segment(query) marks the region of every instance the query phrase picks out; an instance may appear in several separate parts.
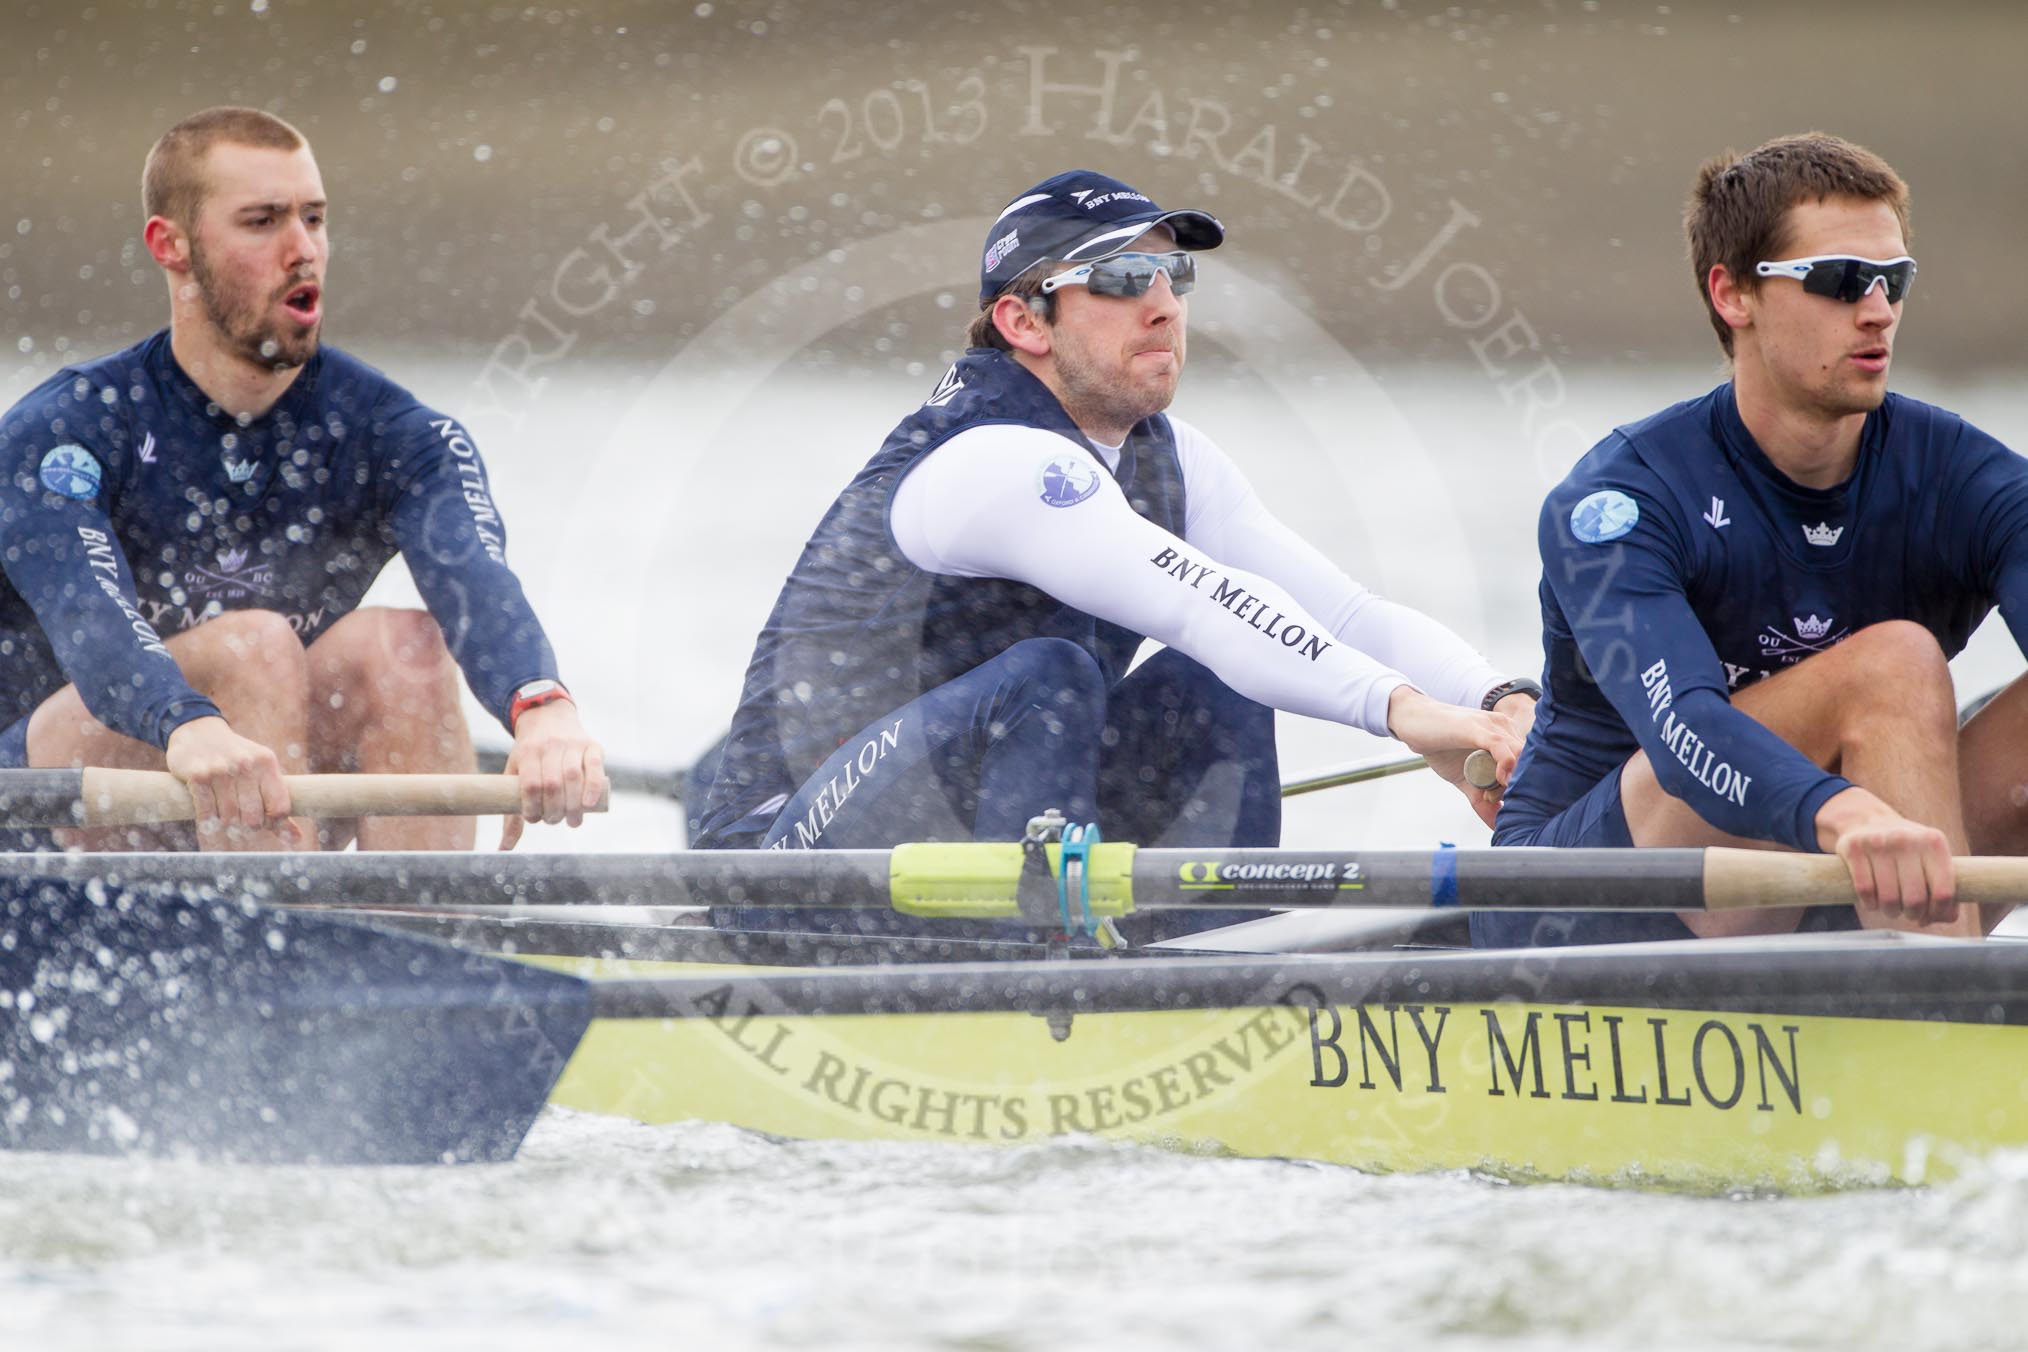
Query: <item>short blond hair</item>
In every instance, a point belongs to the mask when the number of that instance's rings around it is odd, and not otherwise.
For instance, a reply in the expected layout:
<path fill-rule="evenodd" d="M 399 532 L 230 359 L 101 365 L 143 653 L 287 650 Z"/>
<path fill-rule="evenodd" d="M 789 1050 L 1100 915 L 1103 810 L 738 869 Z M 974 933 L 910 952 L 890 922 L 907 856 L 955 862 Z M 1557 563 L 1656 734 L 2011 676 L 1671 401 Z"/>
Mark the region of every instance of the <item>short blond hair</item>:
<path fill-rule="evenodd" d="M 186 229 L 192 228 L 208 186 L 202 167 L 205 154 L 216 144 L 231 144 L 292 152 L 307 145 L 307 140 L 294 126 L 262 110 L 244 107 L 222 106 L 206 109 L 181 120 L 158 139 L 145 160 L 142 186 L 144 213 L 149 218 L 160 216 Z"/>

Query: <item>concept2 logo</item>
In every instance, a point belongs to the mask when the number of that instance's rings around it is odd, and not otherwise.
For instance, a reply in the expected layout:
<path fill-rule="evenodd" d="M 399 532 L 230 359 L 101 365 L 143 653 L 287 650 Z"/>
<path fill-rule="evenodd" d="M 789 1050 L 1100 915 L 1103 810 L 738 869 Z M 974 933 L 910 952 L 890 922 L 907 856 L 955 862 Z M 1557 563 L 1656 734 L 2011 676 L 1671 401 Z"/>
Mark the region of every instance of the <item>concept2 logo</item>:
<path fill-rule="evenodd" d="M 1188 861 L 1179 867 L 1179 885 L 1184 890 L 1228 890 L 1265 891 L 1322 889 L 1335 890 L 1360 890 L 1366 885 L 1363 869 L 1357 861 L 1331 862 L 1260 862 L 1237 860 L 1233 861 Z"/>

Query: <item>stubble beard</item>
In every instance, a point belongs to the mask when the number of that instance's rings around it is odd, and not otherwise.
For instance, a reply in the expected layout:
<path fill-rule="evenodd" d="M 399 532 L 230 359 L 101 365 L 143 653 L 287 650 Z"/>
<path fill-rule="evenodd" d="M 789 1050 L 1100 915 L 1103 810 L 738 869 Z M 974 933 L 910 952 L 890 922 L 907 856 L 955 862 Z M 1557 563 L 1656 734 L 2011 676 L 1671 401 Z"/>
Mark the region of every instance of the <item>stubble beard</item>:
<path fill-rule="evenodd" d="M 263 303 L 230 290 L 210 267 L 205 254 L 193 240 L 190 270 L 207 317 L 237 356 L 260 369 L 277 371 L 300 368 L 317 353 L 321 324 L 293 336 L 263 317 Z"/>
<path fill-rule="evenodd" d="M 1175 377 L 1163 384 L 1135 385 L 1122 373 L 1106 373 L 1085 352 L 1058 344 L 1053 354 L 1056 374 L 1062 389 L 1061 403 L 1080 425 L 1113 425 L 1129 428 L 1167 408 L 1173 399 L 1178 381 Z M 1178 349 L 1176 375 L 1180 379 L 1182 353 Z"/>
<path fill-rule="evenodd" d="M 1870 414 L 1877 410 L 1884 401 L 1887 391 L 1883 372 L 1882 378 L 1861 383 L 1834 380 L 1824 387 L 1812 392 L 1818 412 L 1831 420 Z"/>

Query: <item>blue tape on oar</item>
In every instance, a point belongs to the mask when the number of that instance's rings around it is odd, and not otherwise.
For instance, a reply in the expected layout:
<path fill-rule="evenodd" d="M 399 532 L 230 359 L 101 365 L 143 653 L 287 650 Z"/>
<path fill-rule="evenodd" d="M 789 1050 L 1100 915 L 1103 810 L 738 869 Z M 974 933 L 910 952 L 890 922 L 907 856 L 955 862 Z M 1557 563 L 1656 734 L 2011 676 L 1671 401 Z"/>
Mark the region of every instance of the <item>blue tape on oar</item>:
<path fill-rule="evenodd" d="M 1090 848 L 1102 839 L 1097 824 L 1091 823 L 1081 826 L 1072 824 L 1064 827 L 1061 839 L 1058 879 L 1059 909 L 1064 933 L 1069 934 L 1081 932 L 1090 937 L 1097 932 L 1090 905 L 1089 894 Z M 1081 925 L 1072 926 L 1067 883 L 1073 859 L 1078 867 Z"/>
<path fill-rule="evenodd" d="M 1458 905 L 1457 858 L 1456 847 L 1451 842 L 1442 842 L 1438 850 L 1432 854 L 1431 893 L 1432 905 L 1438 907 L 1454 907 Z"/>

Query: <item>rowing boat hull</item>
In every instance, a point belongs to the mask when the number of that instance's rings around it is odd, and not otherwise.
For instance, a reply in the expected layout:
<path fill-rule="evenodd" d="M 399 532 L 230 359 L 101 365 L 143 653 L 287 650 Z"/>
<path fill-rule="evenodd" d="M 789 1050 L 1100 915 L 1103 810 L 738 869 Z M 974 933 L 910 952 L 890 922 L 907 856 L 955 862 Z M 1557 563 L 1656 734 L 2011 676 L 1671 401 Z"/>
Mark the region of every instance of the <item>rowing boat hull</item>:
<path fill-rule="evenodd" d="M 271 1163 L 419 1164 L 512 1159 L 590 1020 L 589 992 L 582 982 L 344 917 L 271 907 L 164 885 L 107 886 L 18 880 L 0 885 L 0 1148 Z"/>
<path fill-rule="evenodd" d="M 1499 953 L 1395 951 L 1333 956 L 1208 954 L 1044 959 L 1020 945 L 882 939 L 879 965 L 825 965 L 875 946 L 618 924 L 378 913 L 342 919 L 205 890 L 20 880 L 0 897 L 0 1100 L 0 1147 L 258 1160 L 375 1163 L 506 1159 L 544 1104 L 660 1122 L 711 1119 L 784 1136 L 1023 1145 L 1080 1134 L 1382 1170 L 1483 1169 L 1505 1175 L 1693 1188 L 1817 1188 L 1935 1181 L 2028 1137 L 2028 944 L 1828 937 Z"/>
<path fill-rule="evenodd" d="M 1078 1011 L 1063 1042 L 1034 1014 L 995 1011 L 802 1015 L 751 970 L 566 958 L 550 962 L 604 984 L 688 978 L 689 1017 L 596 1018 L 551 1098 L 559 1106 L 650 1122 L 716 1120 L 786 1137 L 909 1140 L 1021 1146 L 1081 1133 L 1238 1155 L 1319 1161 L 1384 1171 L 1478 1169 L 1506 1176 L 1717 1190 L 1751 1187 L 1786 1191 L 1938 1181 L 1996 1150 L 2028 1144 L 2028 1026 L 2010 1021 L 2022 954 L 1963 946 L 1821 944 L 1805 954 L 1752 943 L 1727 953 L 1699 952 L 1687 980 L 1654 981 L 1655 955 L 1601 950 L 1533 961 L 1468 955 L 1253 963 L 1259 984 L 1207 1007 Z M 1856 993 L 1886 971 L 1903 982 L 1892 996 Z M 1626 999 L 1643 970 L 1666 997 Z M 1112 964 L 1079 964 L 1072 980 L 1089 984 Z"/>

